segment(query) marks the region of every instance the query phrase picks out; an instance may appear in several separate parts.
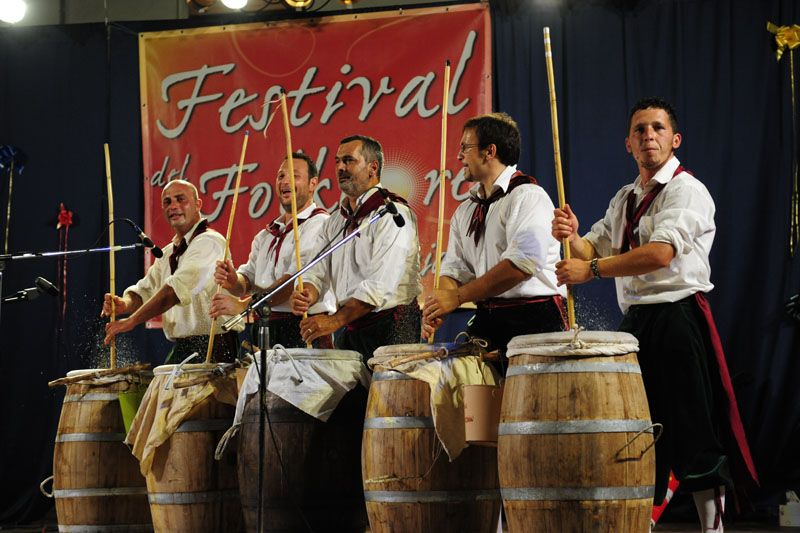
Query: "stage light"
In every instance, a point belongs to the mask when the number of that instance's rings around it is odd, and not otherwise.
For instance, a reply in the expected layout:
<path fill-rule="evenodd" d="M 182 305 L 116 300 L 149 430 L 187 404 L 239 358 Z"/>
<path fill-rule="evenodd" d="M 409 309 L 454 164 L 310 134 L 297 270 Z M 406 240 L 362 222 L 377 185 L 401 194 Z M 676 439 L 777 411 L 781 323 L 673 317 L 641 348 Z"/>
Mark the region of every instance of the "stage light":
<path fill-rule="evenodd" d="M 223 5 L 224 5 L 230 9 L 240 9 L 244 8 L 247 4 L 248 0 L 222 0 Z"/>
<path fill-rule="evenodd" d="M 24 18 L 26 10 L 26 3 L 22 0 L 0 0 L 0 20 L 10 23 L 17 23 Z"/>
<path fill-rule="evenodd" d="M 290 8 L 294 9 L 298 11 L 302 11 L 309 8 L 312 4 L 314 0 L 282 0 L 284 4 Z"/>
<path fill-rule="evenodd" d="M 345 5 L 348 9 L 350 9 L 360 0 L 338 0 L 341 4 Z"/>

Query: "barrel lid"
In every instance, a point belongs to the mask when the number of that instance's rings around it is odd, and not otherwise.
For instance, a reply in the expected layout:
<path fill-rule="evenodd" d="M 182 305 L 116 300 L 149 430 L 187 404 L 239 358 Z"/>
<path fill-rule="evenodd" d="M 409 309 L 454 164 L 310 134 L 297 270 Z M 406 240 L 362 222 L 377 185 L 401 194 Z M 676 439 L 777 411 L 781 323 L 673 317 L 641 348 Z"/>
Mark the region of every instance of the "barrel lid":
<path fill-rule="evenodd" d="M 374 357 L 370 358 L 367 364 L 371 368 L 378 366 L 384 366 L 388 363 L 394 361 L 398 363 L 427 359 L 426 354 L 431 359 L 441 359 L 453 356 L 477 356 L 486 351 L 474 343 L 427 343 L 423 344 L 408 344 L 388 345 L 377 348 L 374 352 Z"/>
<path fill-rule="evenodd" d="M 197 364 L 184 364 L 181 368 L 181 374 L 201 372 L 207 372 L 224 365 L 216 363 L 201 363 Z M 168 365 L 161 365 L 156 367 L 153 371 L 155 375 L 162 375 L 171 374 L 177 365 L 173 364 Z"/>
<path fill-rule="evenodd" d="M 110 369 L 108 368 L 99 368 L 95 369 L 77 369 L 68 371 L 66 377 L 70 378 L 82 376 L 93 377 L 98 373 L 105 372 L 107 373 Z M 126 374 L 132 374 L 146 376 L 152 376 L 153 372 L 151 370 L 144 369 L 140 370 L 132 370 Z M 101 373 L 101 377 L 103 377 Z"/>
<path fill-rule="evenodd" d="M 565 332 L 553 332 L 518 336 L 513 338 L 508 345 L 507 357 L 511 357 L 522 354 L 556 356 L 572 356 L 617 355 L 639 351 L 638 340 L 631 333 L 614 331 L 589 331 L 581 330 L 577 334 L 573 331 Z"/>
<path fill-rule="evenodd" d="M 361 361 L 362 357 L 361 353 L 351 350 L 320 349 L 308 348 L 284 348 L 278 345 L 278 349 L 274 348 L 267 351 L 268 355 L 276 354 L 279 358 L 287 353 L 294 358 L 301 359 L 315 359 L 338 360 L 356 360 Z"/>

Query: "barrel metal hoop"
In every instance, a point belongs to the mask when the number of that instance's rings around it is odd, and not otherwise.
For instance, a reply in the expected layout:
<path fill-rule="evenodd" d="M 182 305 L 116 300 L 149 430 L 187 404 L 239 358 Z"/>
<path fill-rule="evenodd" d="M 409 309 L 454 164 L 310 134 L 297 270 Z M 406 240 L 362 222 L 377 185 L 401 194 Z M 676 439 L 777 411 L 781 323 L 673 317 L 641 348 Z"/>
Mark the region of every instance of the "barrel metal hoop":
<path fill-rule="evenodd" d="M 563 362 L 559 363 L 533 363 L 508 366 L 507 377 L 519 375 L 540 374 L 583 373 L 616 373 L 641 374 L 640 366 L 635 363 L 613 362 Z"/>
<path fill-rule="evenodd" d="M 187 420 L 181 423 L 179 427 L 175 431 L 176 433 L 185 432 L 223 431 L 229 429 L 233 423 L 233 419 L 196 419 L 194 420 Z"/>
<path fill-rule="evenodd" d="M 118 524 L 96 525 L 65 525 L 59 524 L 58 529 L 59 533 L 151 533 L 155 530 L 152 524 Z"/>
<path fill-rule="evenodd" d="M 434 428 L 434 424 L 431 417 L 424 417 L 403 416 L 399 417 L 383 417 L 365 418 L 363 430 L 380 429 L 421 429 Z"/>
<path fill-rule="evenodd" d="M 642 486 L 602 487 L 535 487 L 501 488 L 502 500 L 507 501 L 584 501 L 652 499 L 654 495 L 654 485 Z"/>
<path fill-rule="evenodd" d="M 505 422 L 499 424 L 498 435 L 527 435 L 552 434 L 612 433 L 619 433 L 643 431 L 653 433 L 652 426 L 650 420 L 622 419 L 599 419 L 594 420 L 551 421 L 539 422 L 530 421 L 520 422 Z"/>
<path fill-rule="evenodd" d="M 84 394 L 75 394 L 65 395 L 63 403 L 87 401 L 117 401 L 119 397 L 119 393 L 88 393 Z"/>
<path fill-rule="evenodd" d="M 127 434 L 123 433 L 99 433 L 71 433 L 57 434 L 56 437 L 55 442 L 59 443 L 70 442 L 123 442 Z"/>
<path fill-rule="evenodd" d="M 232 490 L 223 490 L 196 492 L 156 493 L 150 492 L 148 495 L 148 500 L 150 504 L 163 505 L 175 505 L 200 504 L 218 502 L 222 500 L 232 500 L 239 499 L 240 495 L 238 490 L 234 489 Z"/>
<path fill-rule="evenodd" d="M 476 490 L 450 491 L 364 491 L 365 498 L 365 502 L 399 503 L 425 503 L 448 502 L 467 502 L 493 500 L 500 500 L 500 489 L 478 489 Z"/>
<path fill-rule="evenodd" d="M 408 380 L 415 380 L 415 379 L 401 372 L 397 371 L 380 371 L 374 373 L 372 377 L 372 382 L 381 381 Z"/>
<path fill-rule="evenodd" d="M 95 488 L 63 489 L 54 490 L 53 494 L 55 498 L 73 498 L 96 497 L 124 496 L 131 495 L 147 495 L 147 489 L 144 485 L 140 487 L 117 487 Z"/>

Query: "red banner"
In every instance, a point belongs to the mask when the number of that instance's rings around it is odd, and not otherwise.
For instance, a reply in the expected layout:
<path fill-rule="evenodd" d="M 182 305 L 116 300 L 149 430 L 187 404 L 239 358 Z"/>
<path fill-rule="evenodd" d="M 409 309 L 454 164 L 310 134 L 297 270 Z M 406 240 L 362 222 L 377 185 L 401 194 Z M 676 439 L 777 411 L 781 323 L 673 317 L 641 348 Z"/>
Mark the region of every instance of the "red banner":
<path fill-rule="evenodd" d="M 451 61 L 446 168 L 445 246 L 450 216 L 469 188 L 456 152 L 465 120 L 491 110 L 490 12 L 486 4 L 475 4 L 339 16 L 308 20 L 144 33 L 140 35 L 140 62 L 146 231 L 158 245 L 168 243 L 173 234 L 162 215 L 159 194 L 169 179 L 187 179 L 199 187 L 203 213 L 217 230 L 226 234 L 244 133 L 250 131 L 231 240 L 231 252 L 236 266 L 246 261 L 253 236 L 281 213 L 274 191 L 276 173 L 287 152 L 279 100 L 281 90 L 286 90 L 293 149 L 306 151 L 318 164 L 321 182 L 315 195 L 316 203 L 330 210 L 340 201 L 333 160 L 341 138 L 357 133 L 377 138 L 384 146 L 385 160 L 381 181 L 384 186 L 407 198 L 418 218 L 425 292 L 432 290 L 437 235 L 438 199 L 445 61 Z"/>

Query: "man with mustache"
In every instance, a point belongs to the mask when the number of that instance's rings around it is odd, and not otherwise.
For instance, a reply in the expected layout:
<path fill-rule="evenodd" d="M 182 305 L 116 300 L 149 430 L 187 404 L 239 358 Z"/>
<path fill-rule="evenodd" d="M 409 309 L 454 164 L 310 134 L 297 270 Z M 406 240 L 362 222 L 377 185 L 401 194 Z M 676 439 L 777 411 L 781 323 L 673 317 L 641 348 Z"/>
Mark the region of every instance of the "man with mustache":
<path fill-rule="evenodd" d="M 489 341 L 489 349 L 498 349 L 504 353 L 511 338 L 517 335 L 564 330 L 565 326 L 563 300 L 565 289 L 557 287 L 555 264 L 560 258 L 560 244 L 549 234 L 553 204 L 545 191 L 530 177 L 517 170 L 521 147 L 520 133 L 514 120 L 505 113 L 494 113 L 472 118 L 464 124 L 458 157 L 464 166 L 465 179 L 476 184 L 470 189 L 470 198 L 457 208 L 451 220 L 447 253 L 442 263 L 439 289 L 427 298 L 424 307 L 423 337 L 429 337 L 442 323 L 445 316 L 465 302 L 477 302 L 477 313 L 466 331 L 471 335 Z"/>
<path fill-rule="evenodd" d="M 106 324 L 106 345 L 114 336 L 162 314 L 164 334 L 176 344 L 166 360 L 167 365 L 178 363 L 196 351 L 205 358 L 212 324 L 208 312 L 211 300 L 217 290 L 214 277 L 215 260 L 222 257 L 226 239 L 208 226 L 208 221 L 201 216 L 202 202 L 194 185 L 185 180 L 172 180 L 164 188 L 161 195 L 164 218 L 175 232 L 172 242 L 165 247 L 163 257 L 157 258 L 143 279 L 125 290 L 122 297 L 114 296 L 115 315 L 132 313 L 130 317 Z M 219 321 L 216 326 L 212 356 L 216 362 L 231 361 L 238 355 L 238 331 L 223 332 Z M 111 316 L 111 295 L 106 293 L 101 316 Z M 235 330 L 241 331 L 244 327 L 240 325 Z"/>
<path fill-rule="evenodd" d="M 654 502 L 658 506 L 665 498 L 670 469 L 681 484 L 681 489 L 692 493 L 704 531 L 723 532 L 724 488 L 731 480 L 732 461 L 757 481 L 720 342 L 704 295 L 711 290 L 709 255 L 716 230 L 714 220 L 715 205 L 705 186 L 680 164 L 674 153 L 682 141 L 673 107 L 661 98 L 646 98 L 637 102 L 629 112 L 626 148 L 636 161 L 640 173 L 634 182 L 623 187 L 611 201 L 605 215 L 582 239 L 578 234 L 578 220 L 568 205 L 553 212 L 552 235 L 558 239 L 568 238 L 573 257 L 556 265 L 559 284 L 576 284 L 604 277 L 615 278 L 619 306 L 625 315 L 618 329 L 632 333 L 639 341 L 639 361 L 653 421 L 664 425 L 663 433 L 656 443 L 656 484 Z"/>
<path fill-rule="evenodd" d="M 268 293 L 284 282 L 297 271 L 291 207 L 291 180 L 286 158 L 278 170 L 275 190 L 284 212 L 265 229 L 261 230 L 254 238 L 247 263 L 235 270 L 232 261 L 225 262 L 218 261 L 215 273 L 216 282 L 236 297 L 249 296 L 256 292 Z M 304 153 L 292 153 L 296 198 L 296 203 L 301 262 L 305 266 L 311 259 L 311 247 L 329 216 L 326 211 L 314 203 L 313 194 L 318 184 L 318 170 L 313 160 Z M 305 347 L 299 328 L 301 318 L 292 314 L 288 300 L 293 288 L 291 284 L 267 301 L 271 308 L 269 319 L 270 344 L 280 344 L 288 348 Z M 212 301 L 209 313 L 211 317 L 238 314 L 246 308 L 249 299 L 243 301 L 218 293 Z M 330 313 L 335 311 L 333 295 L 327 291 L 325 297 L 309 308 L 309 314 Z M 328 335 L 315 338 L 314 348 L 333 348 L 332 337 Z"/>
<path fill-rule="evenodd" d="M 318 301 L 319 295 L 329 289 L 335 294 L 337 309 L 334 314 L 310 316 L 299 324 L 305 343 L 345 328 L 335 341 L 336 348 L 359 351 L 365 360 L 372 356 L 375 349 L 384 345 L 415 343 L 419 341 L 420 315 L 417 297 L 421 293 L 419 247 L 416 216 L 400 197 L 387 192 L 406 223 L 399 228 L 392 216 L 385 216 L 362 230 L 360 235 L 353 238 L 304 275 L 304 292 L 294 291 L 291 301 L 294 314 L 301 314 Z M 378 140 L 356 134 L 342 140 L 335 158 L 339 188 L 344 194 L 339 208 L 325 223 L 316 248 L 320 252 L 357 228 L 384 205 L 380 180 L 383 163 L 383 150 Z"/>

